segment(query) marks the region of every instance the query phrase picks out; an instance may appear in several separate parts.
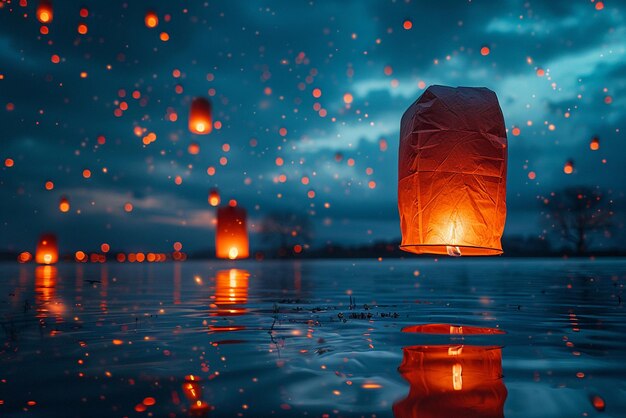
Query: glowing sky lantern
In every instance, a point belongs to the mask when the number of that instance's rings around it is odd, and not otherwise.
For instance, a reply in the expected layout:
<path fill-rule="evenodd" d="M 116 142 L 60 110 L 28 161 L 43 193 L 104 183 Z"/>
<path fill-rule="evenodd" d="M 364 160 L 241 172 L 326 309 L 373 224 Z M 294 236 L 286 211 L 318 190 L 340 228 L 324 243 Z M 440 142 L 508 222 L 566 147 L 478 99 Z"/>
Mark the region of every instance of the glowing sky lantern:
<path fill-rule="evenodd" d="M 234 201 L 231 201 L 231 205 L 218 208 L 217 213 L 216 240 L 216 254 L 217 258 L 228 259 L 248 258 L 249 254 L 249 242 L 246 219 L 247 215 L 245 209 L 238 207 Z"/>
<path fill-rule="evenodd" d="M 219 191 L 215 188 L 214 188 L 210 190 L 208 198 L 208 202 L 211 206 L 215 207 L 219 205 L 221 200 L 219 193 Z"/>
<path fill-rule="evenodd" d="M 189 121 L 188 125 L 190 132 L 201 135 L 208 134 L 212 131 L 213 125 L 211 104 L 206 98 L 195 98 L 191 104 L 189 116 Z"/>
<path fill-rule="evenodd" d="M 53 19 L 53 9 L 51 0 L 40 0 L 38 6 L 36 10 L 36 17 L 42 24 L 46 24 L 50 23 Z"/>
<path fill-rule="evenodd" d="M 565 174 L 572 174 L 574 170 L 574 164 L 573 160 L 568 160 L 564 165 L 563 170 Z"/>
<path fill-rule="evenodd" d="M 504 229 L 506 214 L 507 139 L 503 116 L 495 93 L 485 88 L 431 86 L 422 95 L 402 116 L 400 135 L 398 201 L 402 235 L 401 249 L 415 253 L 447 254 L 452 256 L 469 255 L 497 255 L 502 253 L 501 238 Z"/>
<path fill-rule="evenodd" d="M 55 235 L 51 234 L 42 234 L 37 244 L 35 256 L 35 261 L 39 264 L 47 264 L 45 265 L 53 264 L 58 262 L 59 254 L 57 240 Z"/>
<path fill-rule="evenodd" d="M 486 347 L 467 345 L 423 345 L 403 348 L 403 360 L 397 371 L 410 383 L 409 396 L 393 405 L 393 413 L 396 418 L 467 417 L 497 418 L 504 417 L 503 408 L 507 395 L 507 391 L 502 378 L 502 356 L 500 347 L 490 346 Z"/>
<path fill-rule="evenodd" d="M 66 196 L 62 196 L 60 199 L 59 204 L 59 210 L 64 213 L 68 212 L 70 209 L 70 204 L 68 199 Z"/>
<path fill-rule="evenodd" d="M 148 11 L 145 16 L 144 20 L 146 27 L 151 28 L 155 28 L 158 24 L 159 20 L 158 17 L 156 13 L 152 11 Z"/>
<path fill-rule="evenodd" d="M 600 147 L 600 142 L 598 137 L 594 137 L 590 142 L 589 146 L 591 150 L 595 151 L 599 149 Z"/>

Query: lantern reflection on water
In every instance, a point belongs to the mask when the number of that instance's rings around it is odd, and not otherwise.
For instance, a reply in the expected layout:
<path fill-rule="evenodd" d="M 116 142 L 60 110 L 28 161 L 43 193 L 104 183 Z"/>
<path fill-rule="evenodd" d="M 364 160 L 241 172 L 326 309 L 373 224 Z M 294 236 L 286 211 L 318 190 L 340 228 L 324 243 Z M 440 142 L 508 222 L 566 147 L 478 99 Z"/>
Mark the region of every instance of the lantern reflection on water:
<path fill-rule="evenodd" d="M 507 391 L 502 378 L 502 364 L 501 347 L 492 346 L 454 345 L 421 345 L 403 348 L 403 360 L 398 370 L 403 377 L 410 385 L 409 393 L 406 398 L 394 404 L 393 411 L 396 418 L 467 417 L 495 418 L 504 416 L 503 409 L 507 395 Z"/>
<path fill-rule="evenodd" d="M 204 98 L 195 98 L 191 104 L 188 123 L 188 128 L 191 133 L 202 135 L 211 133 L 213 126 L 211 102 Z"/>
<path fill-rule="evenodd" d="M 209 411 L 209 406 L 207 402 L 202 401 L 202 388 L 200 384 L 201 380 L 199 376 L 189 375 L 185 377 L 185 381 L 182 386 L 183 392 L 190 404 L 189 413 L 190 416 L 197 416 L 204 417 Z"/>
<path fill-rule="evenodd" d="M 35 257 L 35 261 L 39 264 L 54 264 L 58 262 L 58 257 L 59 257 L 57 241 L 56 236 L 52 234 L 42 234 L 37 244 L 36 252 Z"/>
<path fill-rule="evenodd" d="M 249 254 L 249 243 L 246 218 L 247 216 L 245 209 L 237 207 L 235 203 L 231 205 L 218 208 L 217 213 L 216 240 L 216 254 L 217 258 L 228 259 L 248 258 Z"/>
<path fill-rule="evenodd" d="M 214 303 L 218 309 L 214 314 L 218 316 L 241 315 L 247 310 L 240 305 L 246 305 L 248 297 L 249 275 L 248 270 L 234 269 L 228 270 L 221 270 L 217 272 L 215 286 L 215 296 Z"/>
<path fill-rule="evenodd" d="M 502 253 L 500 238 L 504 228 L 506 212 L 506 186 L 507 142 L 505 125 L 496 95 L 486 88 L 431 86 L 422 95 L 403 115 L 400 134 L 398 200 L 402 237 L 401 249 L 409 252 L 453 255 L 497 255 Z"/>
<path fill-rule="evenodd" d="M 57 275 L 57 267 L 47 265 L 45 266 L 38 266 L 35 270 L 35 297 L 37 316 L 39 318 L 44 318 L 48 316 L 49 312 L 54 311 L 59 309 L 55 309 L 54 301 L 56 293 Z"/>

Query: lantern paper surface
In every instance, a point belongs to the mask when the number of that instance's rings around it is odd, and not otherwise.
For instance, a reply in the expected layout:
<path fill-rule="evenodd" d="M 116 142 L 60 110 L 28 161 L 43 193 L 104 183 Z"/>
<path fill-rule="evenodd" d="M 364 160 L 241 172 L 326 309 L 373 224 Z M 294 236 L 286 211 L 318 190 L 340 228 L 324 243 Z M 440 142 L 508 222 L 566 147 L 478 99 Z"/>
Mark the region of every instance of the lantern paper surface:
<path fill-rule="evenodd" d="M 249 255 L 249 243 L 246 218 L 247 217 L 245 209 L 235 206 L 224 206 L 217 209 L 216 246 L 216 258 L 231 259 L 247 258 Z"/>
<path fill-rule="evenodd" d="M 500 347 L 486 347 L 466 345 L 435 345 L 431 346 L 412 346 L 403 349 L 403 360 L 398 371 L 410 383 L 409 396 L 392 406 L 395 418 L 474 417 L 489 418 L 504 417 L 503 408 L 507 395 L 507 391 L 502 378 L 502 359 Z"/>
<path fill-rule="evenodd" d="M 398 200 L 402 237 L 401 249 L 410 252 L 454 255 L 497 255 L 502 253 L 501 238 L 505 226 L 506 205 L 507 140 L 503 116 L 495 93 L 485 88 L 430 86 L 402 116 L 399 153 Z"/>
<path fill-rule="evenodd" d="M 39 264 L 54 264 L 58 262 L 58 256 L 59 256 L 56 236 L 52 234 L 43 234 L 40 238 L 37 244 L 36 252 L 35 257 L 35 261 Z"/>

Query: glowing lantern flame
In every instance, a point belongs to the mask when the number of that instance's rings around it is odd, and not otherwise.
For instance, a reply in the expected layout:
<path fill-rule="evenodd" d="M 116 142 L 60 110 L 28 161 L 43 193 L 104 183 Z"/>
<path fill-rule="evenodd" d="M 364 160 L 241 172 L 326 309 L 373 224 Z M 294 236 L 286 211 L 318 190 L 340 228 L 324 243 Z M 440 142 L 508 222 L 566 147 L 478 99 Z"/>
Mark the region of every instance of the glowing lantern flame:
<path fill-rule="evenodd" d="M 568 174 L 572 174 L 574 170 L 574 162 L 571 160 L 570 160 L 566 162 L 563 168 L 564 173 L 570 175 Z"/>
<path fill-rule="evenodd" d="M 600 147 L 600 145 L 599 138 L 595 137 L 591 140 L 589 147 L 590 145 L 590 149 L 594 151 L 598 150 Z"/>
<path fill-rule="evenodd" d="M 224 206 L 217 209 L 216 244 L 216 258 L 231 259 L 247 258 L 249 255 L 249 242 L 246 219 L 247 215 L 245 209 L 235 206 Z"/>
<path fill-rule="evenodd" d="M 35 257 L 35 261 L 39 264 L 54 264 L 58 262 L 58 248 L 56 236 L 51 234 L 43 234 L 40 238 L 37 244 L 36 252 Z"/>
<path fill-rule="evenodd" d="M 191 133 L 204 135 L 211 132 L 213 127 L 211 103 L 206 98 L 195 98 L 192 102 L 190 110 L 188 127 Z"/>
<path fill-rule="evenodd" d="M 53 19 L 53 9 L 51 0 L 40 0 L 40 1 L 36 10 L 36 14 L 37 18 L 42 24 L 46 24 L 50 23 Z"/>
<path fill-rule="evenodd" d="M 506 208 L 507 137 L 502 113 L 496 95 L 486 88 L 430 86 L 402 116 L 399 156 L 398 204 L 402 235 L 401 249 L 418 254 L 426 253 L 459 256 L 498 255 L 502 253 L 501 238 L 504 229 Z"/>

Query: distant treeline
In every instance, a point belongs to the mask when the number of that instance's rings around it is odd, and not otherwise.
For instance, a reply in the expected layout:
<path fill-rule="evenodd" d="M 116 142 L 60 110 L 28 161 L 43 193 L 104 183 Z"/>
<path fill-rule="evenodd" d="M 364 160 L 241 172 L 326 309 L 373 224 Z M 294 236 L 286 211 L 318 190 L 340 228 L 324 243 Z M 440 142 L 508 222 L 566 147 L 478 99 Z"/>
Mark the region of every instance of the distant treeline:
<path fill-rule="evenodd" d="M 387 242 L 381 241 L 369 244 L 351 246 L 336 244 L 331 244 L 321 247 L 305 249 L 301 253 L 296 253 L 290 248 L 284 247 L 253 252 L 251 258 L 262 259 L 325 259 L 354 258 L 410 258 L 419 257 L 432 258 L 438 256 L 432 255 L 418 255 L 399 250 L 399 239 Z M 502 242 L 504 253 L 501 257 L 555 257 L 559 258 L 568 257 L 626 257 L 626 250 L 619 248 L 606 248 L 590 249 L 580 256 L 571 248 L 553 248 L 548 241 L 540 238 L 512 236 L 514 237 L 504 237 Z M 215 250 L 210 248 L 206 250 L 188 253 L 188 260 L 215 259 Z M 0 251 L 0 261 L 17 261 L 18 252 Z M 60 257 L 64 260 L 69 261 L 74 259 L 71 254 Z M 111 255 L 108 261 L 114 261 L 115 257 Z"/>

